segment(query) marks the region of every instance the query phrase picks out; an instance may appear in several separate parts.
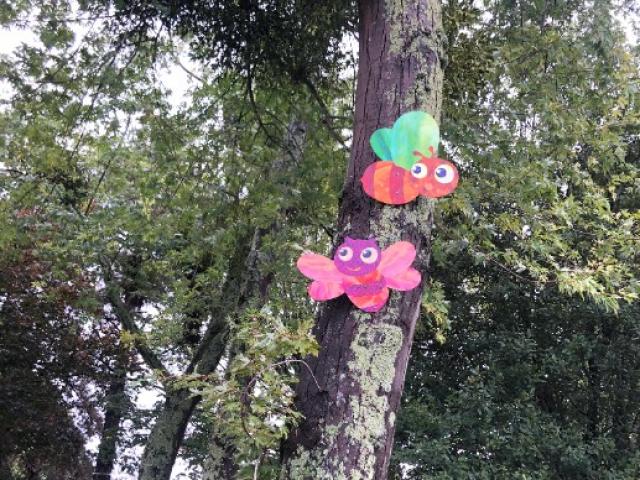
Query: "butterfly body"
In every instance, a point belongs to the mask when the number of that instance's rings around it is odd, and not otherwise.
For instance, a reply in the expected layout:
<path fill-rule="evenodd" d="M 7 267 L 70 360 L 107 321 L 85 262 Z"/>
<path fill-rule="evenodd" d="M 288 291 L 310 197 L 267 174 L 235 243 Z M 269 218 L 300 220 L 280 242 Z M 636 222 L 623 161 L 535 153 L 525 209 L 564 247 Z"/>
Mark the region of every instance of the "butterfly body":
<path fill-rule="evenodd" d="M 392 128 L 383 128 L 375 131 L 370 140 L 373 150 L 381 160 L 373 163 L 365 171 L 361 179 L 364 191 L 374 199 L 383 203 L 398 205 L 410 202 L 421 196 L 436 198 L 449 194 L 456 188 L 459 180 L 458 172 L 454 164 L 438 157 L 435 153 L 439 142 L 439 129 L 433 117 L 423 112 L 410 112 L 403 115 L 397 120 Z"/>
<path fill-rule="evenodd" d="M 386 302 L 389 294 L 386 281 L 380 272 L 375 271 L 369 274 L 346 279 L 343 283 L 343 287 L 345 292 L 355 305 L 369 312 L 375 312 L 382 308 Z"/>
<path fill-rule="evenodd" d="M 376 271 L 376 272 L 370 274 L 357 277 L 353 277 L 343 282 L 343 286 L 347 294 L 356 296 L 373 295 L 378 293 L 386 287 L 386 282 L 380 273 Z"/>
<path fill-rule="evenodd" d="M 412 201 L 420 195 L 420 189 L 419 184 L 411 175 L 410 171 L 400 167 L 389 161 L 379 161 L 369 166 L 366 170 L 361 180 L 365 192 L 371 197 L 383 203 L 396 205 L 408 203 Z"/>
<path fill-rule="evenodd" d="M 301 256 L 297 263 L 298 268 L 304 275 L 313 280 L 308 289 L 311 298 L 319 301 L 332 299 L 346 293 L 350 300 L 359 308 L 367 312 L 377 312 L 386 304 L 389 296 L 389 288 L 400 290 L 411 290 L 420 283 L 421 277 L 418 271 L 410 267 L 416 255 L 415 248 L 410 242 L 398 242 L 381 252 L 375 240 L 355 240 L 348 237 L 337 250 L 333 260 L 318 254 L 306 253 Z"/>
<path fill-rule="evenodd" d="M 437 198 L 449 194 L 456 188 L 458 181 L 458 171 L 452 163 L 438 157 L 432 152 L 431 156 L 427 157 L 420 152 L 416 151 L 416 161 L 409 170 L 389 161 L 379 161 L 374 163 L 367 168 L 361 180 L 366 193 L 373 198 L 384 203 L 396 205 L 408 203 L 421 195 L 430 198 Z"/>

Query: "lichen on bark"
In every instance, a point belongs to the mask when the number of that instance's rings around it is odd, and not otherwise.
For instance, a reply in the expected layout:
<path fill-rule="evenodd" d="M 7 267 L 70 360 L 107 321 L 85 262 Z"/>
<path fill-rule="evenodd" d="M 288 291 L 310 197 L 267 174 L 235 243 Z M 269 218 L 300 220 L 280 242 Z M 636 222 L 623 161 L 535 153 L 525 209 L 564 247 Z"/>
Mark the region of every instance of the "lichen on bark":
<path fill-rule="evenodd" d="M 395 361 L 403 343 L 403 333 L 400 327 L 388 324 L 374 324 L 360 323 L 351 347 L 355 358 L 348 364 L 353 379 L 359 379 L 358 386 L 361 394 L 351 396 L 350 403 L 353 421 L 348 424 L 345 430 L 346 436 L 352 445 L 357 445 L 360 457 L 356 463 L 360 471 L 351 471 L 352 478 L 371 478 L 366 476 L 372 471 L 375 465 L 375 451 L 387 430 L 393 426 L 389 416 L 389 402 L 387 396 L 391 390 L 395 372 Z"/>
<path fill-rule="evenodd" d="M 348 397 L 348 408 L 351 412 L 351 420 L 341 425 L 329 425 L 324 428 L 322 441 L 318 442 L 318 448 L 310 450 L 301 449 L 296 457 L 291 461 L 287 478 L 294 480 L 310 479 L 319 480 L 365 480 L 371 478 L 376 464 L 375 450 L 379 447 L 387 431 L 393 428 L 395 420 L 395 414 L 389 410 L 388 395 L 392 388 L 395 372 L 395 360 L 403 344 L 403 333 L 400 327 L 384 323 L 372 325 L 362 321 L 358 326 L 350 349 L 354 356 L 348 363 L 348 372 L 343 378 L 350 378 L 352 389 L 359 392 Z M 344 458 L 354 457 L 353 451 L 357 451 L 355 461 L 346 462 L 326 455 L 329 453 L 327 446 L 333 445 L 339 437 L 348 455 Z"/>

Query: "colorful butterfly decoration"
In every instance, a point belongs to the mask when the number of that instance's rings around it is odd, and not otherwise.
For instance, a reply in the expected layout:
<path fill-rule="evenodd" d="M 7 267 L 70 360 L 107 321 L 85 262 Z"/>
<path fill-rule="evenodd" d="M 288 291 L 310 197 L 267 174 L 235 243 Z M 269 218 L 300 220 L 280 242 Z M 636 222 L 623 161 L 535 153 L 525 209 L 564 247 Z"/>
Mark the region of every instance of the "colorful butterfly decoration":
<path fill-rule="evenodd" d="M 369 140 L 376 155 L 383 161 L 375 162 L 367 168 L 361 180 L 365 192 L 371 197 L 380 202 L 397 205 L 407 203 L 422 195 L 432 199 L 449 194 L 456 188 L 459 178 L 458 171 L 453 163 L 437 157 L 436 153 L 439 142 L 439 127 L 431 115 L 418 111 L 412 111 L 404 114 L 396 120 L 392 128 L 382 128 L 375 131 Z"/>
<path fill-rule="evenodd" d="M 417 270 L 411 267 L 416 255 L 416 249 L 410 242 L 400 241 L 381 251 L 375 239 L 359 240 L 347 237 L 344 243 L 339 246 L 332 260 L 322 255 L 309 252 L 302 255 L 297 262 L 297 266 L 301 273 L 314 281 L 308 287 L 309 296 L 316 301 L 330 300 L 346 293 L 352 303 L 365 312 L 377 312 L 386 304 L 389 297 L 389 288 L 404 291 L 411 290 L 420 284 L 421 276 Z"/>

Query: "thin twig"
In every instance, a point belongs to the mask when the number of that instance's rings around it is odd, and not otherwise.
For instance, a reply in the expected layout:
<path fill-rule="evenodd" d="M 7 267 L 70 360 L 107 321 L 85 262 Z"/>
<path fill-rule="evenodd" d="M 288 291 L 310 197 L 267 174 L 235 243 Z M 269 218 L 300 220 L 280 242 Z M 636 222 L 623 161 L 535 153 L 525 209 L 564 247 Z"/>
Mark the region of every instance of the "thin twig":
<path fill-rule="evenodd" d="M 557 280 L 550 280 L 542 281 L 525 277 L 526 276 L 521 275 L 509 268 L 505 265 L 496 260 L 492 257 L 488 255 L 483 255 L 483 258 L 493 263 L 500 268 L 511 275 L 520 280 L 524 282 L 542 286 L 543 285 L 551 285 L 557 283 Z"/>
<path fill-rule="evenodd" d="M 262 452 L 257 462 L 256 463 L 254 470 L 254 474 L 253 478 L 254 480 L 258 480 L 259 469 L 263 462 L 267 452 L 267 451 L 266 447 Z"/>
<path fill-rule="evenodd" d="M 186 67 L 180 60 L 178 56 L 174 51 L 172 55 L 174 61 L 178 67 L 179 67 L 186 73 L 191 77 L 206 86 L 206 82 L 205 78 L 195 73 Z"/>
<path fill-rule="evenodd" d="M 304 78 L 303 82 L 320 108 L 323 114 L 324 118 L 324 122 L 327 126 L 328 130 L 330 134 L 345 150 L 349 150 L 349 148 L 346 144 L 344 140 L 334 129 L 332 123 L 332 119 L 335 118 L 330 112 L 327 106 L 313 83 L 307 78 Z"/>
<path fill-rule="evenodd" d="M 256 102 L 254 93 L 253 88 L 253 84 L 251 72 L 249 72 L 247 80 L 247 91 L 249 100 L 253 111 L 255 115 L 258 122 L 259 128 L 263 131 L 266 136 L 274 145 L 281 146 L 281 142 L 272 136 L 263 121 Z"/>
<path fill-rule="evenodd" d="M 84 213 L 85 217 L 90 211 L 94 200 L 110 166 L 117 153 L 117 151 L 121 148 L 125 138 L 127 135 L 130 127 L 131 121 L 131 115 L 128 115 L 127 121 L 124 132 L 123 132 L 117 145 L 113 153 L 108 160 L 104 168 L 96 186 L 89 200 L 86 208 Z"/>
<path fill-rule="evenodd" d="M 245 433 L 249 438 L 253 439 L 253 434 L 249 430 L 246 424 L 246 408 L 249 403 L 249 393 L 255 384 L 262 375 L 265 370 L 292 363 L 301 363 L 307 368 L 319 392 L 325 391 L 320 386 L 311 368 L 307 362 L 301 359 L 287 359 L 269 365 L 261 369 L 257 374 L 252 377 L 245 387 L 241 396 L 241 410 L 240 412 L 242 427 Z"/>

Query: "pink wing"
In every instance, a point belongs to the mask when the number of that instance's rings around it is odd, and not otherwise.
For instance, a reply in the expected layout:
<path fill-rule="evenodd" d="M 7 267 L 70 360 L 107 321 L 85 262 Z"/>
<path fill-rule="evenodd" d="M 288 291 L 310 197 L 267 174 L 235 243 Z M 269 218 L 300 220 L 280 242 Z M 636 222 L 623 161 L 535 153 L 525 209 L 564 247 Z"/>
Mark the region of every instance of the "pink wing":
<path fill-rule="evenodd" d="M 311 279 L 323 282 L 338 283 L 342 282 L 344 275 L 339 272 L 332 260 L 321 255 L 308 252 L 310 253 L 305 253 L 297 260 L 297 267 L 302 274 Z"/>
<path fill-rule="evenodd" d="M 378 267 L 378 271 L 387 279 L 393 279 L 404 273 L 409 269 L 415 258 L 416 252 L 414 245 L 409 242 L 401 241 L 393 244 L 382 252 L 381 257 L 381 261 Z"/>
<path fill-rule="evenodd" d="M 311 283 L 308 288 L 308 292 L 310 296 L 313 300 L 320 301 L 329 300 L 337 297 L 343 294 L 344 290 L 340 283 L 328 282 L 320 281 L 316 280 Z"/>
<path fill-rule="evenodd" d="M 412 289 L 419 285 L 421 281 L 421 275 L 416 269 L 410 268 L 404 272 L 393 277 L 385 277 L 386 283 L 388 287 L 398 290 L 403 291 L 407 291 Z"/>

